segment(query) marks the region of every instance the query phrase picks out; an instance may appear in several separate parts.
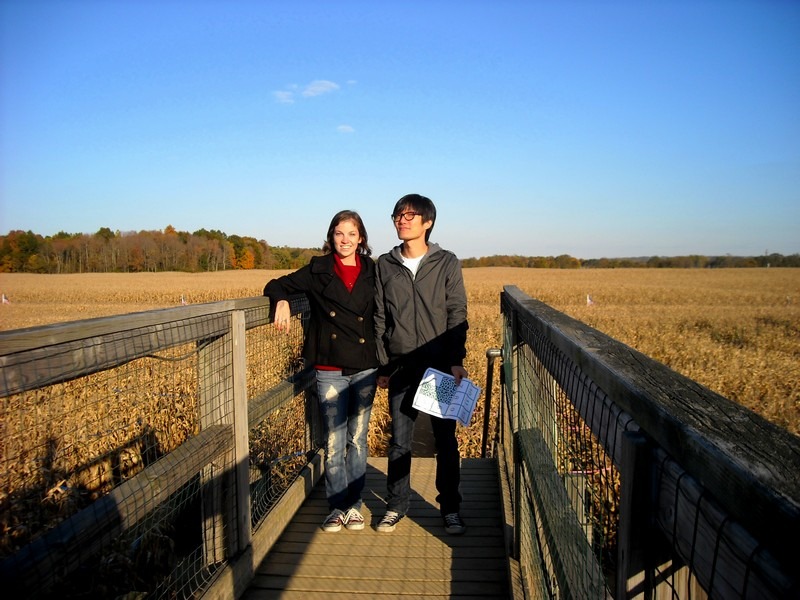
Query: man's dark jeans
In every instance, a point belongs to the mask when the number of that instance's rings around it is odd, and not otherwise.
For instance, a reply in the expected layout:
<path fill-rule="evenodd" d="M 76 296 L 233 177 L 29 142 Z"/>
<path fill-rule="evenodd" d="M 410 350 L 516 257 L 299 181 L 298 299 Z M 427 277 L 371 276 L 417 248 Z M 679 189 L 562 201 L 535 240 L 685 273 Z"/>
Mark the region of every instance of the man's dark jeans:
<path fill-rule="evenodd" d="M 415 393 L 425 369 L 412 369 L 404 368 L 393 375 L 389 384 L 389 405 L 391 416 L 391 438 L 388 452 L 387 509 L 405 515 L 409 511 L 411 493 L 410 476 L 414 425 L 419 411 L 412 406 Z M 460 458 L 456 433 L 456 420 L 431 417 L 431 423 L 435 441 L 436 453 L 436 475 L 437 501 L 442 515 L 459 512 L 462 498 L 459 491 L 460 481 Z"/>

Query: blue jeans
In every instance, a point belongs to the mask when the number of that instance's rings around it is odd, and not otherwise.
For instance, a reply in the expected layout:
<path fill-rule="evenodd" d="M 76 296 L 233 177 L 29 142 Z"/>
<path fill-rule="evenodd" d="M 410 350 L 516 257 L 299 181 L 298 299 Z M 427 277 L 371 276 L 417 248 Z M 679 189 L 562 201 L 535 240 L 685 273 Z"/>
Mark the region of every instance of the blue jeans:
<path fill-rule="evenodd" d="M 376 390 L 376 369 L 368 369 L 352 375 L 343 375 L 341 371 L 316 370 L 318 397 L 325 438 L 324 459 L 324 472 L 328 502 L 331 509 L 346 510 L 351 507 L 361 508 L 361 493 L 364 488 L 368 450 L 367 441 L 370 416 Z"/>
<path fill-rule="evenodd" d="M 419 411 L 412 406 L 415 393 L 425 369 L 416 369 L 401 370 L 391 377 L 388 390 L 391 419 L 391 438 L 388 451 L 387 500 L 387 509 L 404 515 L 409 511 L 411 492 L 410 479 L 412 448 L 414 425 Z M 436 452 L 436 475 L 435 482 L 438 494 L 436 500 L 439 504 L 442 516 L 459 511 L 462 498 L 460 494 L 460 457 L 456 432 L 456 421 L 430 416 Z"/>

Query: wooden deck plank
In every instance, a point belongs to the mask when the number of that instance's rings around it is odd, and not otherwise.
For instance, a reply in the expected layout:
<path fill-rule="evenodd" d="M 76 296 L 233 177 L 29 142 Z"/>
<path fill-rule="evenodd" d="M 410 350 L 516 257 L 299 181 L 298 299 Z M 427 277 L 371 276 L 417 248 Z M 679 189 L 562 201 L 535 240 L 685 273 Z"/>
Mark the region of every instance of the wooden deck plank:
<path fill-rule="evenodd" d="M 326 555 L 308 555 L 303 558 L 302 565 L 298 566 L 296 558 L 286 554 L 279 553 L 271 557 L 271 561 L 262 563 L 259 572 L 269 573 L 285 573 L 282 565 L 287 564 L 297 566 L 301 568 L 312 568 L 328 566 L 329 560 Z M 479 557 L 477 558 L 463 558 L 459 560 L 459 568 L 471 570 L 494 570 L 504 568 L 506 557 Z M 436 561 L 428 557 L 409 557 L 403 560 L 403 566 L 407 569 L 420 569 L 430 568 L 432 563 L 439 564 L 450 560 L 449 558 Z"/>
<path fill-rule="evenodd" d="M 502 593 L 505 587 L 502 583 L 486 582 L 458 582 L 433 580 L 425 581 L 392 579 L 384 577 L 368 579 L 359 579 L 339 578 L 335 579 L 284 577 L 267 577 L 257 574 L 250 588 L 252 590 L 264 589 L 269 590 L 288 590 L 326 593 L 332 590 L 339 592 L 360 593 L 368 593 L 374 598 L 385 592 L 412 595 L 416 597 L 423 597 L 428 595 L 459 594 L 468 594 L 481 598 Z"/>
<path fill-rule="evenodd" d="M 339 600 L 362 599 L 366 600 L 375 597 L 375 594 L 367 591 L 363 592 L 341 592 L 327 591 L 320 593 L 304 591 L 258 590 L 257 595 L 251 595 L 252 591 L 247 593 L 242 597 L 247 600 Z M 475 600 L 476 595 L 444 594 L 440 595 L 426 594 L 424 600 Z M 378 596 L 383 600 L 409 600 L 415 597 L 410 594 L 396 594 L 385 592 Z M 504 600 L 509 597 L 505 594 L 501 594 L 496 596 L 488 595 L 481 596 L 487 600 Z"/>
<path fill-rule="evenodd" d="M 415 457 L 412 463 L 412 501 L 409 513 L 392 533 L 378 533 L 375 528 L 385 509 L 387 458 L 369 458 L 363 512 L 368 525 L 361 531 L 322 532 L 320 525 L 329 512 L 322 480 L 313 491 L 257 570 L 256 575 L 243 598 L 250 600 L 335 598 L 339 597 L 422 598 L 509 598 L 508 561 L 505 545 L 502 505 L 496 465 L 492 460 L 470 459 L 462 461 L 462 515 L 469 529 L 463 536 L 451 536 L 445 533 L 435 496 L 435 459 Z"/>
<path fill-rule="evenodd" d="M 456 570 L 451 569 L 448 561 L 442 561 L 426 562 L 420 559 L 411 566 L 406 562 L 394 568 L 382 569 L 381 576 L 383 581 L 393 580 L 424 581 L 456 581 L 463 582 L 476 581 L 480 582 L 489 581 L 503 581 L 495 573 L 494 569 L 481 564 L 479 568 L 464 568 Z M 301 566 L 287 563 L 274 563 L 259 569 L 258 574 L 265 577 L 293 577 L 300 578 L 307 577 L 315 579 L 345 579 L 368 580 L 374 578 L 374 567 L 370 565 L 370 560 L 348 569 L 344 578 L 343 574 L 332 569 L 322 568 L 326 565 L 308 565 L 304 562 Z"/>

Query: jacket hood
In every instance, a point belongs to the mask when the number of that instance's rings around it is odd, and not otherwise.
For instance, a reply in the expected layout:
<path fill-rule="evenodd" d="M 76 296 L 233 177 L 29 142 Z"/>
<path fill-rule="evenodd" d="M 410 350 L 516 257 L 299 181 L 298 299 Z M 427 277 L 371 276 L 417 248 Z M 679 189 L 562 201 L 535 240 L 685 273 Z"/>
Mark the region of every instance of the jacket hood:
<path fill-rule="evenodd" d="M 403 258 L 401 253 L 402 247 L 402 243 L 401 245 L 396 246 L 389 252 L 390 256 L 398 262 L 402 264 L 403 262 Z M 425 256 L 430 257 L 433 255 L 442 251 L 442 249 L 437 243 L 428 242 L 428 251 Z"/>

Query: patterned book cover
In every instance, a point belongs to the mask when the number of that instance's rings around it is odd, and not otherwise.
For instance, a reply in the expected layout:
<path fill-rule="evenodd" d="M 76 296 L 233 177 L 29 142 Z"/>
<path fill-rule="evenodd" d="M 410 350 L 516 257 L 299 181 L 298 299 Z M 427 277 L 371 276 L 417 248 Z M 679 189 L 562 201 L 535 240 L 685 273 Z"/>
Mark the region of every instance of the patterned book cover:
<path fill-rule="evenodd" d="M 416 391 L 413 403 L 413 407 L 423 412 L 439 417 L 458 420 L 464 427 L 468 426 L 476 405 L 480 390 L 471 380 L 464 378 L 457 388 L 453 376 L 429 367 L 425 373 Z"/>

